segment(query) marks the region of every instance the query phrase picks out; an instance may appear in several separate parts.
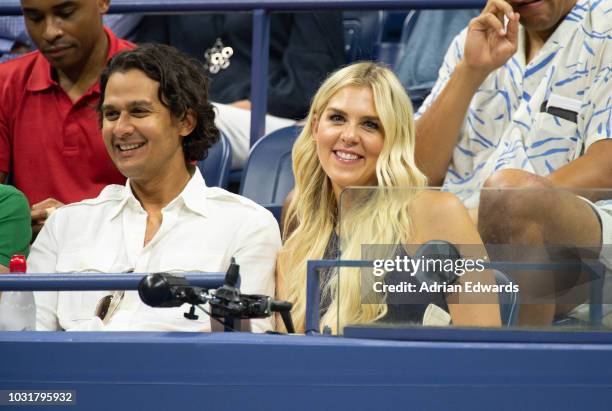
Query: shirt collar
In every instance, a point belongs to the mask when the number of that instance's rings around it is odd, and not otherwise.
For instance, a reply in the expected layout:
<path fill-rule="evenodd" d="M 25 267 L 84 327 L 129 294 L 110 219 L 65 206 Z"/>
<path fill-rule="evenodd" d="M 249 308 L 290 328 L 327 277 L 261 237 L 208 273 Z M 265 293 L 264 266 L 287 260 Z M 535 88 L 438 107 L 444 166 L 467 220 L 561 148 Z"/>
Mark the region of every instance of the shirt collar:
<path fill-rule="evenodd" d="M 207 204 L 207 200 L 210 190 L 206 185 L 205 181 L 198 167 L 195 167 L 195 172 L 183 191 L 179 196 L 183 199 L 185 206 L 195 213 L 200 215 L 206 217 L 208 209 Z"/>
<path fill-rule="evenodd" d="M 178 205 L 182 204 L 191 211 L 204 217 L 208 214 L 207 201 L 210 188 L 206 186 L 204 179 L 197 166 L 194 173 L 181 193 L 168 204 L 163 209 L 169 209 Z M 109 214 L 109 221 L 117 217 L 128 203 L 133 205 L 134 207 L 142 209 L 140 202 L 134 195 L 130 185 L 129 178 L 126 182 L 121 194 L 122 197 L 118 204 L 113 208 Z"/>
<path fill-rule="evenodd" d="M 590 0 L 578 0 L 570 12 L 564 17 L 562 22 L 544 44 L 533 60 L 529 64 L 530 67 L 538 64 L 542 58 L 549 55 L 567 43 L 568 39 L 571 39 L 582 23 L 587 11 L 591 9 Z M 523 67 L 527 66 L 527 60 L 525 44 L 527 40 L 527 33 L 524 26 L 519 24 L 518 45 L 516 56 Z"/>
<path fill-rule="evenodd" d="M 547 41 L 545 47 L 550 44 L 554 47 L 559 47 L 568 44 L 568 39 L 570 39 L 582 24 L 587 12 L 591 10 L 590 0 L 579 0 L 565 17 Z"/>
<path fill-rule="evenodd" d="M 584 19 L 587 13 L 591 8 L 590 0 L 578 0 L 570 12 L 565 16 L 563 20 L 545 43 L 542 48 L 537 54 L 536 58 L 530 62 L 530 66 L 537 64 L 542 56 L 548 55 L 568 43 L 568 39 L 573 37 L 574 33 L 578 30 Z M 526 53 L 525 43 L 527 39 L 527 33 L 521 24 L 519 28 L 518 49 L 518 55 L 521 63 L 526 66 Z"/>
<path fill-rule="evenodd" d="M 59 87 L 57 81 L 53 79 L 52 70 L 53 70 L 50 64 L 43 54 L 38 51 L 33 68 L 25 88 L 29 91 L 43 91 L 53 87 Z M 109 48 L 106 62 L 108 62 L 117 52 L 121 50 L 120 44 L 118 39 L 108 27 L 104 26 L 104 31 L 109 41 Z M 96 82 L 88 92 L 94 92 L 99 94 L 100 90 L 99 82 Z"/>

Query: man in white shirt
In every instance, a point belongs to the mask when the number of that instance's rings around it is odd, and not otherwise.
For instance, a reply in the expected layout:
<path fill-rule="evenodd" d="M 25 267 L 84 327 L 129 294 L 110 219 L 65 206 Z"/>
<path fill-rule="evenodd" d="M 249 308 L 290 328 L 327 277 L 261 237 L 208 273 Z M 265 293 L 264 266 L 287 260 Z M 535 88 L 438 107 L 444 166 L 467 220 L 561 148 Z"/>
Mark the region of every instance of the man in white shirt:
<path fill-rule="evenodd" d="M 601 245 L 612 244 L 612 206 L 597 196 L 588 196 L 590 201 L 556 189 L 612 188 L 612 158 L 610 81 L 612 77 L 612 49 L 610 42 L 612 0 L 490 0 L 483 11 L 451 44 L 433 90 L 417 114 L 417 162 L 428 177 L 430 185 L 441 185 L 461 198 L 468 208 L 478 209 L 479 230 L 485 243 L 516 244 L 532 247 L 535 259 L 543 257 L 545 246 L 567 244 L 601 251 L 601 262 L 610 266 L 612 258 Z M 521 324 L 549 324 L 555 314 L 563 313 L 555 304 L 529 304 L 521 306 L 520 319 Z M 576 279 L 546 276 L 536 273 L 521 285 L 549 293 L 572 286 Z M 494 188 L 528 188 L 532 191 L 509 191 L 479 196 L 482 186 Z"/>
<path fill-rule="evenodd" d="M 218 131 L 214 124 L 214 111 L 207 99 L 207 80 L 198 64 L 173 48 L 160 45 L 151 45 L 115 55 L 102 74 L 100 108 L 103 140 L 116 167 L 129 179 L 125 186 L 108 185 L 97 198 L 64 206 L 52 214 L 33 245 L 28 262 L 28 272 L 40 273 L 99 272 L 105 273 L 138 272 L 226 271 L 233 256 L 241 268 L 241 291 L 274 296 L 274 270 L 276 253 L 280 245 L 280 235 L 275 219 L 267 210 L 249 200 L 217 188 L 209 188 L 193 163 L 205 157 L 207 150 L 218 140 Z M 111 310 L 100 309 L 110 292 L 35 292 L 37 308 L 37 330 L 135 330 L 210 331 L 210 319 L 202 315 L 197 321 L 184 318 L 185 308 L 152 308 L 143 304 L 135 291 L 112 292 Z M 262 331 L 273 328 L 273 319 L 253 321 L 253 330 Z"/>

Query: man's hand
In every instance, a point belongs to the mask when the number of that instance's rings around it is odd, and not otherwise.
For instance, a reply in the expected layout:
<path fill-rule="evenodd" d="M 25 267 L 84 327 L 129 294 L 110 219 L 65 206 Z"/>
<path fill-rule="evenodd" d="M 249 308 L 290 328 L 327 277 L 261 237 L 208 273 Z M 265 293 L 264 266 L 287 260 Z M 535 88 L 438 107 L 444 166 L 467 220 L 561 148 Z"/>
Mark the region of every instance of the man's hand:
<path fill-rule="evenodd" d="M 518 36 L 519 14 L 514 12 L 511 5 L 502 0 L 490 0 L 479 16 L 469 22 L 464 53 L 464 62 L 469 69 L 478 74 L 483 78 L 504 64 L 516 53 L 518 42 Z M 508 19 L 507 28 L 504 27 L 504 16 Z"/>
<path fill-rule="evenodd" d="M 49 198 L 32 206 L 31 212 L 33 240 L 40 231 L 46 220 L 53 211 L 58 208 L 64 205 L 64 204 L 53 198 Z"/>

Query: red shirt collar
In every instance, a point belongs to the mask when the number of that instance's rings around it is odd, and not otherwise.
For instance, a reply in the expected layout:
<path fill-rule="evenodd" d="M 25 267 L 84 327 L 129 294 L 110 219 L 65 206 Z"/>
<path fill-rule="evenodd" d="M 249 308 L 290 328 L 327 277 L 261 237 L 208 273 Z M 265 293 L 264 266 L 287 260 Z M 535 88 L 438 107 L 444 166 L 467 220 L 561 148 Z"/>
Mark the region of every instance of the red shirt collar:
<path fill-rule="evenodd" d="M 38 51 L 36 51 L 37 56 L 27 83 L 25 88 L 29 91 L 41 91 L 60 85 L 52 78 L 52 67 L 46 58 Z M 124 49 L 121 45 L 119 40 L 115 35 L 108 27 L 103 26 L 106 35 L 109 40 L 109 49 L 106 61 L 107 62 L 118 52 Z M 88 91 L 100 93 L 99 82 L 98 82 Z"/>

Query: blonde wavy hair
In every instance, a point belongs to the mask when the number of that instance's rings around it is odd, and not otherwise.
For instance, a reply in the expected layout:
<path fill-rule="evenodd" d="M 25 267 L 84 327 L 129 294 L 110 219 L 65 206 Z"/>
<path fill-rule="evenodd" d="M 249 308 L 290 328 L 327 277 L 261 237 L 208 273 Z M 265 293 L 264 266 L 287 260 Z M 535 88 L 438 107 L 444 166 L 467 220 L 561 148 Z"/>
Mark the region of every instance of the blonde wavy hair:
<path fill-rule="evenodd" d="M 376 164 L 377 187 L 381 188 L 422 187 L 426 185 L 426 178 L 416 166 L 414 157 L 415 141 L 412 105 L 403 87 L 395 75 L 388 69 L 371 62 L 361 62 L 344 67 L 329 76 L 314 96 L 305 126 L 294 146 L 292 152 L 295 187 L 284 222 L 284 245 L 279 255 L 279 296 L 293 302 L 292 312 L 297 332 L 303 332 L 305 327 L 306 283 L 306 261 L 323 258 L 327 244 L 334 230 L 339 230 L 341 259 L 360 259 L 362 244 L 406 244 L 411 232 L 410 199 L 391 190 L 373 190 L 364 195 L 351 196 L 350 207 L 343 207 L 341 220 L 331 181 L 320 164 L 313 135 L 315 124 L 333 96 L 346 86 L 371 88 L 376 110 L 384 132 L 384 144 Z M 344 324 L 368 323 L 386 315 L 385 303 L 362 304 L 361 296 L 362 283 L 360 269 L 343 269 L 325 284 L 321 295 L 332 302 L 320 322 L 322 328 L 329 326 L 334 333 L 342 332 Z"/>

